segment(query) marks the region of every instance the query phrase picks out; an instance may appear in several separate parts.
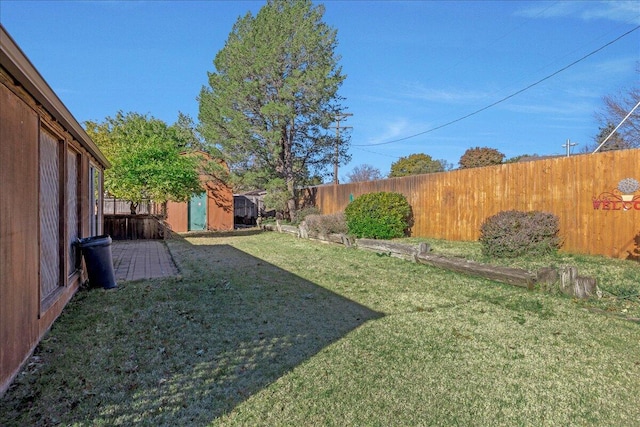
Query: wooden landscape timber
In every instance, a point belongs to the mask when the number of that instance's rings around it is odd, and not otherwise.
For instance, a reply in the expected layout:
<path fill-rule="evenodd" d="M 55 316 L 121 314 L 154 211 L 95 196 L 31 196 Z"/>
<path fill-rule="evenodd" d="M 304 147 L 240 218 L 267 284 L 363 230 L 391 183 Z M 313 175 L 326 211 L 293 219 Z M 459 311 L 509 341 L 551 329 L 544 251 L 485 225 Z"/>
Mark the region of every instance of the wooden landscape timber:
<path fill-rule="evenodd" d="M 447 257 L 439 255 L 423 253 L 416 256 L 417 262 L 469 275 L 477 276 L 504 283 L 528 289 L 530 290 L 534 288 L 537 280 L 537 275 L 527 270 L 516 268 L 497 266 L 475 262 L 463 258 Z"/>
<path fill-rule="evenodd" d="M 460 273 L 483 278 L 502 283 L 531 290 L 538 288 L 544 291 L 552 292 L 557 289 L 564 294 L 573 297 L 583 299 L 599 295 L 596 278 L 578 276 L 576 267 L 570 266 L 564 266 L 559 269 L 551 268 L 543 268 L 535 272 L 523 269 L 481 263 L 458 257 L 449 257 L 430 253 L 431 249 L 429 243 L 411 244 L 373 239 L 355 239 L 355 243 L 349 236 L 341 234 L 310 236 L 306 228 L 287 225 L 277 224 L 266 224 L 261 227 L 265 230 L 297 235 L 296 237 L 328 242 L 370 251 Z"/>
<path fill-rule="evenodd" d="M 351 247 L 355 244 L 353 238 L 347 235 L 343 234 L 329 234 L 325 236 L 319 236 L 319 240 L 320 239 L 326 240 L 332 243 L 342 244 L 347 247 Z"/>
<path fill-rule="evenodd" d="M 266 231 L 280 231 L 277 229 L 277 225 L 273 223 L 268 223 L 266 224 L 261 224 L 260 228 L 261 228 Z"/>
<path fill-rule="evenodd" d="M 406 244 L 374 239 L 366 239 L 356 239 L 356 247 L 358 248 L 370 250 L 396 257 L 412 261 L 416 261 L 419 254 L 424 254 L 430 250 L 429 246 L 425 243 L 422 243 L 418 245 Z"/>
<path fill-rule="evenodd" d="M 279 228 L 280 228 L 280 232 L 291 234 L 295 235 L 299 237 L 299 228 L 295 226 L 286 225 L 282 225 L 278 224 Z"/>
<path fill-rule="evenodd" d="M 286 233 L 295 235 L 299 238 L 300 231 L 298 227 L 284 224 L 282 224 L 278 221 L 275 223 L 262 224 L 261 228 L 268 231 L 276 231 L 282 233 Z"/>
<path fill-rule="evenodd" d="M 600 295 L 600 290 L 598 289 L 596 279 L 589 277 L 579 276 L 576 267 L 570 266 L 564 266 L 559 269 L 549 268 L 540 269 L 537 274 L 537 282 L 542 289 L 559 289 L 563 294 L 580 299 L 588 298 Z"/>

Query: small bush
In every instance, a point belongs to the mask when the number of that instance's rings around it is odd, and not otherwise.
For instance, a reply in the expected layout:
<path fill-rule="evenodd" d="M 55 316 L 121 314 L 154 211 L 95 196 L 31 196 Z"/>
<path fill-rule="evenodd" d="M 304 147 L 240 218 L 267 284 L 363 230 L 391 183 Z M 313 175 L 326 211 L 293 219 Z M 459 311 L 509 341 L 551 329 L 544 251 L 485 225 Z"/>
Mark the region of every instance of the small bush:
<path fill-rule="evenodd" d="M 308 216 L 313 215 L 320 215 L 320 211 L 317 207 L 311 206 L 312 207 L 307 207 L 297 210 L 295 217 L 295 221 L 294 225 L 298 225 L 304 221 Z"/>
<path fill-rule="evenodd" d="M 310 234 L 316 236 L 320 235 L 339 234 L 343 234 L 347 233 L 347 228 L 344 213 L 334 213 L 336 214 L 322 215 L 310 215 L 306 216 L 305 223 Z"/>
<path fill-rule="evenodd" d="M 559 236 L 559 220 L 554 214 L 536 211 L 526 212 L 512 210 L 510 211 L 503 211 L 486 219 L 481 226 L 481 234 L 479 240 L 482 245 L 482 251 L 484 255 L 495 257 L 510 258 L 517 257 L 525 254 L 534 255 L 541 255 L 555 252 L 559 247 L 561 242 Z"/>
<path fill-rule="evenodd" d="M 365 194 L 359 197 L 349 204 L 345 210 L 346 221 L 349 233 L 360 238 L 388 239 L 402 237 L 407 233 L 411 223 L 412 215 L 411 208 L 404 195 L 397 193 L 383 192 Z"/>

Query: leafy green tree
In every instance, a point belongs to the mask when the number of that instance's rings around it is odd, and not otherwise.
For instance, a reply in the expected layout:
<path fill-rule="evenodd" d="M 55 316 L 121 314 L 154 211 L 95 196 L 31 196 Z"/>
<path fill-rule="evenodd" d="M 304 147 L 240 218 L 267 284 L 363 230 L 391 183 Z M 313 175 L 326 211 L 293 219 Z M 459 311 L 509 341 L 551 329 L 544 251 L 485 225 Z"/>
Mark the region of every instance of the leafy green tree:
<path fill-rule="evenodd" d="M 460 159 L 459 163 L 461 169 L 480 167 L 502 164 L 505 155 L 504 154 L 495 149 L 487 147 L 476 147 L 467 149 Z"/>
<path fill-rule="evenodd" d="M 295 211 L 295 187 L 311 173 L 323 171 L 334 162 L 336 145 L 342 163 L 348 161 L 347 149 L 348 139 L 337 141 L 331 130 L 331 124 L 343 110 L 338 90 L 345 78 L 338 63 L 339 57 L 334 52 L 337 45 L 336 31 L 321 21 L 325 10 L 322 5 L 314 6 L 310 0 L 269 0 L 255 17 L 249 12 L 235 23 L 224 48 L 214 58 L 215 71 L 209 73 L 208 86 L 202 88 L 199 98 L 199 112 L 200 130 L 207 142 L 220 148 L 233 174 L 246 184 L 263 187 L 275 178 L 284 180 L 289 196 L 287 207 L 292 216 Z"/>
<path fill-rule="evenodd" d="M 219 153 L 215 146 L 212 147 L 207 145 L 199 133 L 196 125 L 193 120 L 189 115 L 179 112 L 177 121 L 170 127 L 175 133 L 178 144 L 183 150 L 190 151 L 202 151 L 213 155 L 219 158 Z"/>
<path fill-rule="evenodd" d="M 181 155 L 183 149 L 175 131 L 160 120 L 135 113 L 126 113 L 118 112 L 114 118 L 108 117 L 101 123 L 90 121 L 85 122 L 85 129 L 113 165 L 104 174 L 105 188 L 113 196 L 130 202 L 131 211 L 134 215 L 139 202 L 150 199 L 160 203 L 168 201 L 187 201 L 192 195 L 203 191 L 199 177 L 199 171 L 203 161 L 197 156 Z"/>
<path fill-rule="evenodd" d="M 402 157 L 391 165 L 391 170 L 389 176 L 390 178 L 395 177 L 400 177 L 419 174 L 424 174 L 437 172 L 441 172 L 445 170 L 445 166 L 441 160 L 434 160 L 431 156 L 421 153 L 416 154 L 412 154 L 406 157 Z"/>
<path fill-rule="evenodd" d="M 368 164 L 363 164 L 358 166 L 357 166 L 349 173 L 347 175 L 349 182 L 360 182 L 376 180 L 382 179 L 382 175 L 380 170 Z"/>

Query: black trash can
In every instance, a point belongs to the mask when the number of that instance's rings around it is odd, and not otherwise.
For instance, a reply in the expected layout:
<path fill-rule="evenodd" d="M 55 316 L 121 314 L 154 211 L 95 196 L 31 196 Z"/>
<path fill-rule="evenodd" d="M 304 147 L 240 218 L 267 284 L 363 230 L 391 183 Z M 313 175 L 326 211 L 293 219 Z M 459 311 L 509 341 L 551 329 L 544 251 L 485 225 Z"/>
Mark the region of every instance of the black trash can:
<path fill-rule="evenodd" d="M 78 244 L 81 249 L 86 265 L 90 286 L 99 287 L 106 289 L 117 287 L 113 265 L 111 247 L 112 239 L 108 234 L 79 239 Z"/>

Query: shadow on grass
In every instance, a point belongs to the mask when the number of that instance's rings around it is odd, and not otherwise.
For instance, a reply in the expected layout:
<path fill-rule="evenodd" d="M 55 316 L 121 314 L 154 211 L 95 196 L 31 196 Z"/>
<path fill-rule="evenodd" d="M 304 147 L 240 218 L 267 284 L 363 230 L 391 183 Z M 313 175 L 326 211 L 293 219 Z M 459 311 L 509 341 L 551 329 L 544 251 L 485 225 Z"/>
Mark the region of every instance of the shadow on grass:
<path fill-rule="evenodd" d="M 51 424 L 108 425 L 207 425 L 350 332 L 369 320 L 383 317 L 376 312 L 226 244 L 209 244 L 196 238 L 193 245 L 178 236 L 170 242 L 171 250 L 183 273 L 183 278 L 124 283 L 115 291 L 83 291 L 72 301 L 35 353 L 36 368 L 21 378 L 0 404 L 0 425 L 47 425 Z"/>

